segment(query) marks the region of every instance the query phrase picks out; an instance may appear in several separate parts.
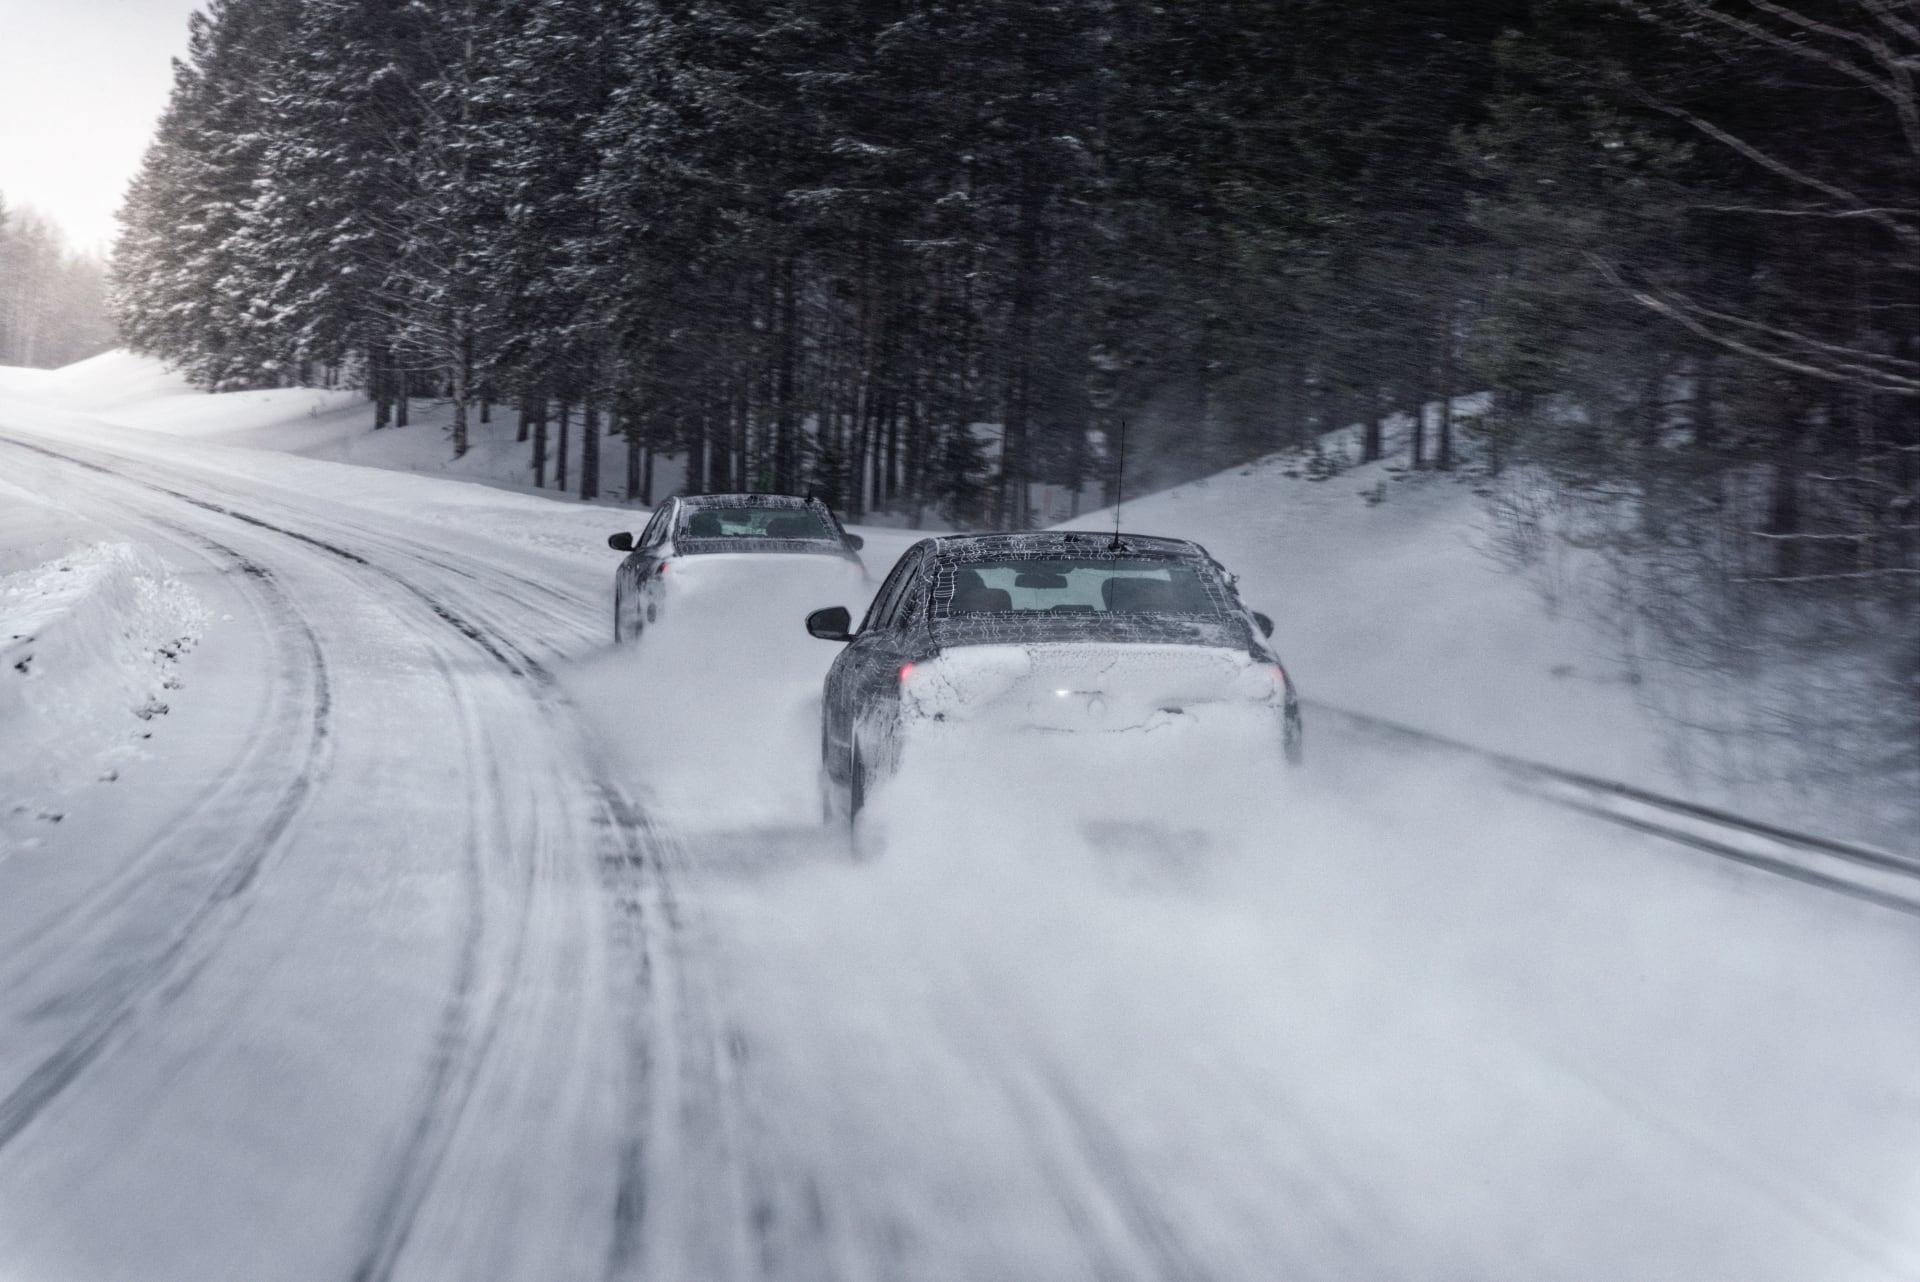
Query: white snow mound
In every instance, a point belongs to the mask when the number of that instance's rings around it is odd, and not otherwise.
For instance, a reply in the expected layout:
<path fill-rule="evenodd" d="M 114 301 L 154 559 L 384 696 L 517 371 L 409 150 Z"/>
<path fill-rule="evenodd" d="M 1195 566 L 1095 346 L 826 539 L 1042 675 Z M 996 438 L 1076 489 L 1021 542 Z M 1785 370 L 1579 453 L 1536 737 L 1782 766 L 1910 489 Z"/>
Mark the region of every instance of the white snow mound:
<path fill-rule="evenodd" d="M 149 722 L 166 713 L 179 685 L 175 674 L 180 656 L 203 636 L 207 614 L 195 595 L 148 549 L 124 542 L 91 543 L 46 563 L 0 575 L 0 855 L 19 842 L 32 840 L 33 826 L 59 821 L 66 794 L 90 779 L 112 777 L 124 762 L 136 757 Z"/>

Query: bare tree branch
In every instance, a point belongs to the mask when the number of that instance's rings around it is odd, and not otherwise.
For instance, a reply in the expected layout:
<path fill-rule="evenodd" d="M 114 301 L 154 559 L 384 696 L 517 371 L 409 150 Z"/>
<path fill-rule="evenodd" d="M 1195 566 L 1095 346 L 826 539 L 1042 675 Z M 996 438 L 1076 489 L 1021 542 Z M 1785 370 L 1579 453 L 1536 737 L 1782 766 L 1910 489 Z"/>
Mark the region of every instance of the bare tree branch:
<path fill-rule="evenodd" d="M 1818 217 L 1836 219 L 1845 219 L 1886 215 L 1920 218 L 1920 208 L 1888 207 L 1877 207 L 1857 209 L 1839 209 L 1824 207 L 1777 208 L 1757 206 L 1717 204 L 1689 204 L 1686 208 L 1709 212 L 1743 213 L 1759 216 L 1798 217 Z"/>
<path fill-rule="evenodd" d="M 1707 307 L 1667 291 L 1665 296 L 1669 302 L 1703 318 L 1720 321 L 1774 337 L 1824 353 L 1844 358 L 1847 362 L 1862 361 L 1893 368 L 1885 371 L 1896 377 L 1903 376 L 1901 370 L 1910 370 L 1920 376 L 1920 361 L 1824 341 L 1802 333 L 1770 325 L 1731 313 Z"/>
<path fill-rule="evenodd" d="M 1920 378 L 1912 378 L 1890 371 L 1844 362 L 1837 367 L 1813 363 L 1756 346 L 1714 329 L 1692 313 L 1695 305 L 1678 303 L 1647 289 L 1633 286 L 1611 265 L 1592 254 L 1587 257 L 1597 270 L 1631 301 L 1682 326 L 1690 332 L 1729 351 L 1757 360 L 1776 368 L 1833 383 L 1865 387 L 1888 394 L 1920 398 Z"/>
<path fill-rule="evenodd" d="M 1667 0 L 1683 12 L 1743 34 L 1803 60 L 1815 62 L 1859 82 L 1893 105 L 1909 151 L 1920 160 L 1920 102 L 1916 102 L 1911 59 L 1901 57 L 1883 38 L 1818 20 L 1775 0 L 1745 0 L 1753 8 L 1801 30 L 1827 36 L 1868 52 L 1884 71 L 1884 75 L 1811 42 L 1793 38 L 1719 8 L 1709 0 Z M 1661 20 L 1641 5 L 1629 2 L 1629 7 L 1657 25 Z"/>
<path fill-rule="evenodd" d="M 1633 90 L 1648 107 L 1681 121 L 1712 138 L 1780 177 L 1799 185 L 1813 189 L 1852 208 L 1867 211 L 1881 208 L 1843 187 L 1797 169 L 1692 112 L 1654 98 L 1635 84 Z M 1906 245 L 1920 249 L 1920 229 L 1910 226 L 1887 214 L 1862 212 L 1862 216 L 1886 228 Z"/>
<path fill-rule="evenodd" d="M 1920 47 L 1920 22 L 1910 22 L 1900 17 L 1889 0 L 1856 0 L 1879 20 L 1886 27 Z M 1909 4 L 1916 12 L 1920 16 L 1920 5 Z"/>

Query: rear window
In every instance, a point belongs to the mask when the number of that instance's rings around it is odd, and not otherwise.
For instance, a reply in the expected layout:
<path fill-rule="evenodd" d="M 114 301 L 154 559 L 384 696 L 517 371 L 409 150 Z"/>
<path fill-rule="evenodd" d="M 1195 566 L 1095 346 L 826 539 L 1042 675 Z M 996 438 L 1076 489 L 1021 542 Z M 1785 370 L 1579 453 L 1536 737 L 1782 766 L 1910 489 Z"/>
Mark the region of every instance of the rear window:
<path fill-rule="evenodd" d="M 947 615 L 990 613 L 1076 614 L 1111 614 L 1137 612 L 1213 615 L 1225 612 L 1198 569 L 1188 564 L 1150 559 L 1021 559 L 1002 562 L 969 562 L 953 567 L 951 596 L 936 602 L 936 609 Z"/>
<path fill-rule="evenodd" d="M 836 541 L 835 535 L 815 510 L 804 508 L 752 507 L 704 507 L 690 511 L 681 531 L 688 538 L 791 539 L 795 540 Z"/>

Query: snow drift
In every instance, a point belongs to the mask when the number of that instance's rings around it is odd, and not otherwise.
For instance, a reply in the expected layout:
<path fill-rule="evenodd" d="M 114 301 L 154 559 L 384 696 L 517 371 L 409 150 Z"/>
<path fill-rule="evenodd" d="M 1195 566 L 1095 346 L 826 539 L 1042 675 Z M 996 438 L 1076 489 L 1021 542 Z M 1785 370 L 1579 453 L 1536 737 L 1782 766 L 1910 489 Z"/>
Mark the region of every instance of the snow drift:
<path fill-rule="evenodd" d="M 31 840 L 33 823 L 59 822 L 63 795 L 90 778 L 112 779 L 120 764 L 136 755 L 149 721 L 168 712 L 178 693 L 177 661 L 202 635 L 207 615 L 191 591 L 147 547 L 103 541 L 85 545 L 57 559 L 0 576 L 0 853 L 13 841 Z"/>

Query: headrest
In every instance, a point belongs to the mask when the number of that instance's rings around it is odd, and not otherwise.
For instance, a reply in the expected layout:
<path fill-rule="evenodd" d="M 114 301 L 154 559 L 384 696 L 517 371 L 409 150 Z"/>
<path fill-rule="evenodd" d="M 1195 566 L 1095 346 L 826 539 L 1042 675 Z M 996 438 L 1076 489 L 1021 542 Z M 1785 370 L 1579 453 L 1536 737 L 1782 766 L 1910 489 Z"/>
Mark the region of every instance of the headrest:
<path fill-rule="evenodd" d="M 819 537 L 820 531 L 817 522 L 811 517 L 796 514 L 773 517 L 768 522 L 766 532 L 769 537 L 782 538 L 800 538 Z"/>
<path fill-rule="evenodd" d="M 957 588 L 949 608 L 952 613 L 1006 612 L 1012 609 L 1011 594 L 1005 590 L 976 585 Z"/>
<path fill-rule="evenodd" d="M 1102 583 L 1102 597 L 1108 611 L 1176 611 L 1180 609 L 1180 603 L 1173 584 L 1167 581 L 1141 577 L 1113 577 Z"/>

